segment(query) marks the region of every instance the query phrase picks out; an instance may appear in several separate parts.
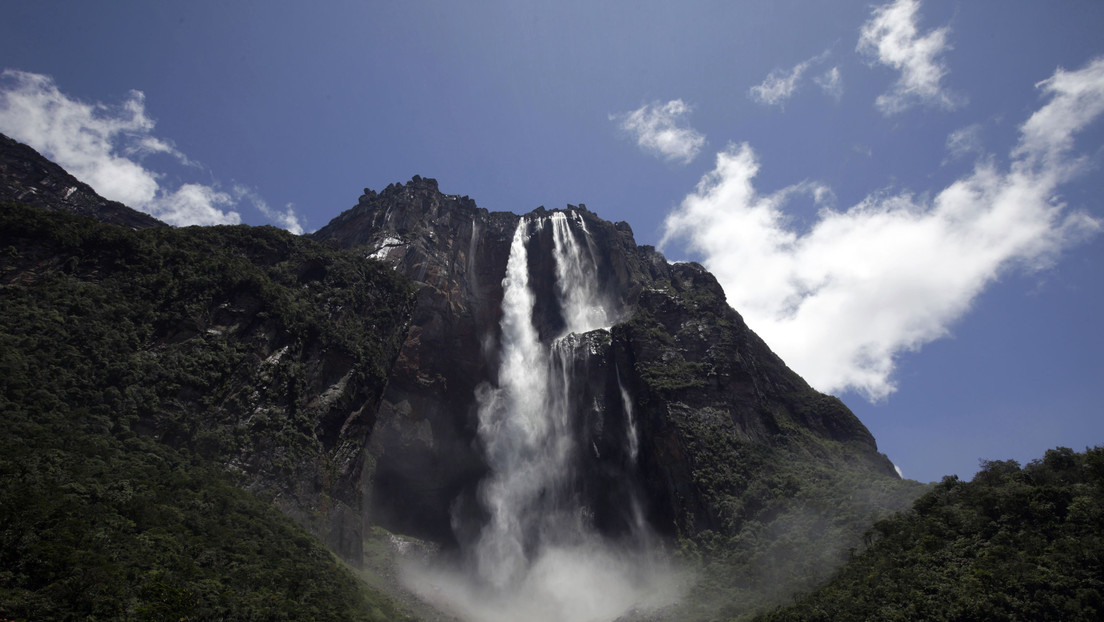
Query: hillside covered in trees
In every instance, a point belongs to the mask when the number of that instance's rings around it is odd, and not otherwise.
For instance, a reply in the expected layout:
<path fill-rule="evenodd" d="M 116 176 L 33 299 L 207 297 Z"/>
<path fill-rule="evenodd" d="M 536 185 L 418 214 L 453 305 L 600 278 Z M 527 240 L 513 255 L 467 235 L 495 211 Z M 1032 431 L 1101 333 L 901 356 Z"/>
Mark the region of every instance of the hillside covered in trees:
<path fill-rule="evenodd" d="M 1014 461 L 984 461 L 980 472 L 968 483 L 949 475 L 915 503 L 913 509 L 876 523 L 867 535 L 868 547 L 824 586 L 792 605 L 759 618 L 763 622 L 873 620 L 1100 620 L 1104 610 L 1104 447 L 1096 446 L 1078 454 L 1067 448 L 1056 448 L 1022 468 Z"/>
<path fill-rule="evenodd" d="M 0 587 L 0 618 L 24 620 L 101 619 L 140 620 L 391 620 L 403 617 L 388 598 L 367 591 L 324 545 L 276 507 L 281 507 L 325 538 L 326 512 L 337 487 L 315 479 L 340 475 L 323 420 L 311 418 L 322 409 L 313 401 L 324 361 L 311 348 L 347 355 L 363 386 L 371 387 L 395 349 L 390 340 L 404 324 L 410 286 L 387 269 L 276 229 L 240 227 L 135 230 L 15 204 L 0 205 Z"/>

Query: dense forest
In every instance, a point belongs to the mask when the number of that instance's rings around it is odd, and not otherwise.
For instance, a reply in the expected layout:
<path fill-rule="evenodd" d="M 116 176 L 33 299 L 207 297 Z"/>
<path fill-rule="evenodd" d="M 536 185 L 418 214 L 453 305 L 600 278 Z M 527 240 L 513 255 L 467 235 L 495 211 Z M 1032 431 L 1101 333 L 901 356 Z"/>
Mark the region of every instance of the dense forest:
<path fill-rule="evenodd" d="M 824 586 L 790 606 L 761 617 L 761 622 L 868 620 L 1100 620 L 1104 612 L 1104 447 L 1097 446 L 1078 454 L 1067 448 L 1054 449 L 1023 467 L 1013 461 L 984 461 L 980 472 L 968 483 L 950 475 L 917 501 L 912 509 L 876 523 L 866 536 L 869 547 L 848 564 Z"/>
<path fill-rule="evenodd" d="M 121 620 L 392 620 L 404 617 L 388 598 L 368 591 L 321 542 L 274 507 L 272 496 L 283 491 L 258 486 L 234 466 L 234 449 L 251 448 L 264 435 L 309 458 L 322 454 L 315 431 L 296 395 L 311 376 L 293 352 L 286 357 L 295 364 L 257 366 L 254 341 L 273 330 L 293 350 L 310 341 L 360 353 L 362 374 L 383 374 L 388 343 L 368 329 L 401 320 L 410 286 L 384 267 L 271 228 L 234 227 L 132 230 L 79 217 L 6 203 L 0 207 L 0 571 L 0 620 L 116 619 Z M 253 422 L 199 421 L 195 412 L 218 413 L 220 404 L 263 392 L 289 395 L 292 416 L 286 422 L 264 421 L 264 401 L 254 396 Z M 260 312 L 249 319 L 266 330 L 222 330 L 212 319 L 227 293 L 255 296 Z M 340 324 L 327 309 L 342 305 L 366 314 L 367 322 Z M 303 266 L 326 269 L 314 285 L 304 280 Z"/>

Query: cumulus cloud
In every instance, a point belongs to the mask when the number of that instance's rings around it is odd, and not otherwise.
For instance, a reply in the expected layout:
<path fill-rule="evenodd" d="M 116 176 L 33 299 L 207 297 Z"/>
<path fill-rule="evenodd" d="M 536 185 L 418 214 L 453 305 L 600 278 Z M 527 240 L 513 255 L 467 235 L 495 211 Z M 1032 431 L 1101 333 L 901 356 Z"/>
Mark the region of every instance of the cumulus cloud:
<path fill-rule="evenodd" d="M 892 3 L 875 8 L 870 19 L 862 27 L 857 49 L 877 62 L 899 71 L 900 76 L 889 92 L 881 95 L 876 99 L 876 106 L 886 115 L 898 113 L 916 103 L 930 104 L 950 109 L 965 103 L 962 97 L 946 92 L 940 82 L 948 71 L 938 58 L 950 46 L 947 40 L 949 28 L 942 27 L 921 35 L 916 27 L 920 0 L 897 0 Z"/>
<path fill-rule="evenodd" d="M 34 148 L 92 187 L 104 197 L 146 212 L 174 226 L 193 225 L 236 224 L 242 221 L 235 208 L 244 195 L 238 190 L 225 192 L 211 186 L 189 183 L 170 188 L 165 184 L 162 175 L 146 167 L 142 160 L 152 155 L 164 154 L 187 166 L 195 166 L 172 143 L 153 135 L 154 121 L 146 114 L 144 94 L 139 91 L 131 91 L 120 105 L 90 104 L 73 99 L 61 92 L 49 76 L 8 69 L 0 75 L 0 131 Z M 302 231 L 292 211 L 269 210 L 253 191 L 248 198 L 268 217 L 295 232 Z"/>
<path fill-rule="evenodd" d="M 634 137 L 641 149 L 663 159 L 688 164 L 696 157 L 705 143 L 704 136 L 689 126 L 685 120 L 691 108 L 679 98 L 666 103 L 654 102 L 630 112 L 609 116 L 610 121 L 617 121 L 620 128 Z"/>
<path fill-rule="evenodd" d="M 762 195 L 752 184 L 760 165 L 750 145 L 734 145 L 717 155 L 716 166 L 666 219 L 663 243 L 682 238 L 722 283 L 733 307 L 793 368 L 821 391 L 858 390 L 874 401 L 894 392 L 893 372 L 897 356 L 948 334 L 953 323 L 968 311 L 976 295 L 1010 269 L 1035 270 L 1048 267 L 1062 250 L 1101 230 L 1101 222 L 1082 212 L 1070 210 L 1055 198 L 1058 188 L 1083 168 L 1071 152 L 1075 134 L 1104 112 L 1104 59 L 1098 59 L 1076 72 L 1061 71 L 1038 86 L 1050 99 L 1021 126 L 1021 137 L 1006 169 L 988 159 L 928 200 L 905 193 L 879 193 L 844 211 L 822 208 L 814 225 L 799 235 L 783 210 L 795 194 L 816 192 L 807 182 Z"/>
<path fill-rule="evenodd" d="M 781 105 L 796 93 L 805 75 L 810 68 L 824 61 L 828 54 L 827 51 L 819 55 L 801 62 L 796 65 L 788 71 L 776 70 L 771 72 L 763 82 L 750 88 L 749 95 L 753 100 L 766 105 Z M 813 80 L 824 89 L 826 93 L 838 99 L 842 92 L 842 85 L 838 68 L 834 68 Z"/>

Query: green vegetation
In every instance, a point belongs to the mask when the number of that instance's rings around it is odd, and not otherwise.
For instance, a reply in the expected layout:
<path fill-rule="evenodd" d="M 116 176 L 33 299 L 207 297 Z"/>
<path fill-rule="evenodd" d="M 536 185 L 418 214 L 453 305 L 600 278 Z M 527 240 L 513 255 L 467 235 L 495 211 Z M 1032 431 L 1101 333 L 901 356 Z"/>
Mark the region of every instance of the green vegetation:
<path fill-rule="evenodd" d="M 239 488 L 246 485 L 269 496 L 282 493 L 266 475 L 282 472 L 304 476 L 331 460 L 315 397 L 335 372 L 317 361 L 318 351 L 344 363 L 363 400 L 382 387 L 388 356 L 393 356 L 411 296 L 409 287 L 385 268 L 271 228 L 231 227 L 133 230 L 10 204 L 0 206 L 0 616 L 14 620 L 110 619 L 133 620 L 390 620 L 404 617 L 387 598 L 366 591 L 320 542 L 270 504 Z M 260 358 L 269 351 L 284 352 L 284 357 Z"/>
<path fill-rule="evenodd" d="M 831 581 L 795 604 L 762 617 L 763 621 L 812 620 L 1099 620 L 1104 614 L 1104 448 L 1096 447 L 1079 454 L 1065 448 L 1051 450 L 1022 469 L 1015 461 L 983 461 L 982 470 L 968 483 L 949 476 L 918 500 L 911 510 L 875 524 L 865 537 L 871 546 L 841 570 Z"/>
<path fill-rule="evenodd" d="M 807 591 L 824 582 L 861 542 L 864 529 L 894 510 L 905 507 L 926 488 L 921 484 L 872 473 L 869 469 L 839 458 L 849 455 L 847 446 L 818 438 L 823 453 L 812 461 L 807 451 L 818 446 L 807 439 L 807 445 L 771 446 L 738 438 L 722 414 L 705 408 L 679 422 L 689 443 L 687 454 L 699 457 L 695 464 L 694 483 L 704 494 L 708 507 L 715 508 L 718 528 L 681 538 L 680 556 L 698 570 L 700 578 L 677 617 L 681 620 L 749 619 L 756 613 L 785 601 L 796 591 Z"/>
<path fill-rule="evenodd" d="M 683 360 L 681 356 L 672 356 L 670 360 L 658 365 L 648 366 L 641 370 L 641 378 L 654 389 L 660 391 L 677 391 L 685 389 L 700 388 L 705 386 L 705 379 L 708 373 L 708 365 L 701 363 L 693 363 Z"/>

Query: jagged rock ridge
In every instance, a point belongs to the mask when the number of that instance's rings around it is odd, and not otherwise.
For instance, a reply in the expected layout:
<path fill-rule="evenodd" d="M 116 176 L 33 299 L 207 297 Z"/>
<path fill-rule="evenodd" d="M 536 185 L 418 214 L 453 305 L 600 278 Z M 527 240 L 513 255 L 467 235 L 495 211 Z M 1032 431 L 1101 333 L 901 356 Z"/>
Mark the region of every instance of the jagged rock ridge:
<path fill-rule="evenodd" d="M 104 199 L 85 183 L 79 181 L 55 163 L 43 157 L 30 147 L 0 133 L 0 200 L 26 204 L 54 211 L 61 211 L 91 217 L 101 221 L 133 228 L 163 227 L 168 225 L 149 215 L 132 209 L 120 203 Z"/>

